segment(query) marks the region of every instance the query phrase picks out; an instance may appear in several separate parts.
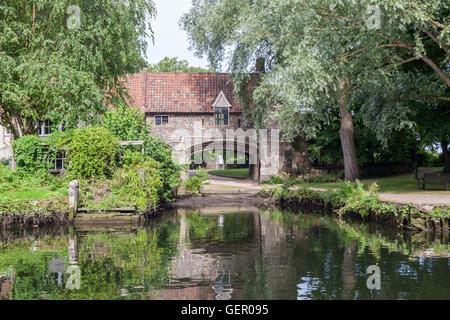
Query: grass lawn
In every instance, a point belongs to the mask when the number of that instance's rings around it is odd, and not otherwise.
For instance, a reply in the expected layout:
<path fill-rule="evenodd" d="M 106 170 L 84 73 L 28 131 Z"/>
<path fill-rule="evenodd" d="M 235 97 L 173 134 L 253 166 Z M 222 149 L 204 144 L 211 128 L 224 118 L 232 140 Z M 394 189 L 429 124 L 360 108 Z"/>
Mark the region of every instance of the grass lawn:
<path fill-rule="evenodd" d="M 43 199 L 62 198 L 68 196 L 68 192 L 67 188 L 61 189 L 54 191 L 49 190 L 49 188 L 41 187 L 33 190 L 24 190 L 22 191 L 18 190 L 8 191 L 0 193 L 0 200 L 26 200 Z"/>
<path fill-rule="evenodd" d="M 433 185 L 426 185 L 426 190 L 417 190 L 417 183 L 413 173 L 405 175 L 395 176 L 381 178 L 369 179 L 362 180 L 363 184 L 368 186 L 375 182 L 380 186 L 380 192 L 393 193 L 405 193 L 418 192 L 422 193 L 427 192 L 437 193 L 450 194 L 450 191 L 445 191 L 445 186 Z M 301 185 L 312 187 L 323 188 L 331 189 L 337 188 L 345 182 L 337 182 L 335 183 L 305 183 Z M 430 171 L 439 171 L 440 168 L 430 168 Z"/>
<path fill-rule="evenodd" d="M 249 175 L 249 168 L 244 168 L 240 169 L 235 169 L 219 170 L 209 171 L 208 173 L 212 175 L 225 176 L 230 177 L 243 178 L 247 178 Z"/>

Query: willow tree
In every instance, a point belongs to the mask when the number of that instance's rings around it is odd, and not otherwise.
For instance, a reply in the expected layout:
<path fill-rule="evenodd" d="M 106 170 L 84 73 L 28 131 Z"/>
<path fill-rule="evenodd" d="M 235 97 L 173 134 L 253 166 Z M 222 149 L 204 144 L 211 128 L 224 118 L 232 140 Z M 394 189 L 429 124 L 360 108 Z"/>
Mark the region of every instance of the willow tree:
<path fill-rule="evenodd" d="M 447 55 L 449 34 L 446 0 L 413 1 L 409 0 L 369 1 L 346 0 L 337 2 L 332 0 L 302 1 L 297 0 L 193 0 L 193 9 L 182 17 L 180 23 L 189 34 L 192 46 L 199 56 L 207 55 L 215 66 L 228 59 L 228 67 L 234 76 L 235 87 L 242 98 L 249 92 L 246 84 L 252 83 L 255 87 L 251 97 L 257 108 L 245 107 L 246 117 L 257 127 L 262 127 L 270 119 L 278 120 L 281 129 L 289 136 L 301 134 L 312 138 L 323 125 L 333 120 L 334 110 L 338 110 L 341 124 L 339 132 L 343 154 L 346 180 L 354 180 L 360 177 L 355 148 L 353 118 L 357 112 L 376 112 L 380 107 L 379 101 L 389 101 L 389 108 L 382 109 L 385 114 L 377 114 L 380 123 L 371 119 L 370 123 L 384 127 L 383 132 L 403 126 L 407 123 L 408 106 L 407 101 L 424 97 L 435 99 L 447 99 L 441 95 L 443 88 L 449 88 L 448 69 L 448 56 L 437 62 L 428 57 L 424 48 L 424 41 L 432 40 Z M 433 80 L 418 78 L 411 82 L 403 81 L 407 77 L 400 67 L 409 62 L 418 60 L 427 65 L 433 72 Z M 255 86 L 248 73 L 256 71 L 256 58 L 264 58 L 266 73 L 259 76 L 259 81 Z M 391 93 L 400 93 L 400 97 Z"/>
<path fill-rule="evenodd" d="M 29 134 L 35 134 L 46 119 L 69 126 L 96 117 L 108 103 L 124 99 L 126 95 L 119 79 L 128 73 L 135 72 L 146 65 L 142 55 L 146 49 L 145 37 L 153 35 L 148 20 L 156 13 L 152 0 L 130 0 L 126 1 L 110 0 L 2 0 L 0 4 L 0 124 L 9 128 L 15 138 Z"/>

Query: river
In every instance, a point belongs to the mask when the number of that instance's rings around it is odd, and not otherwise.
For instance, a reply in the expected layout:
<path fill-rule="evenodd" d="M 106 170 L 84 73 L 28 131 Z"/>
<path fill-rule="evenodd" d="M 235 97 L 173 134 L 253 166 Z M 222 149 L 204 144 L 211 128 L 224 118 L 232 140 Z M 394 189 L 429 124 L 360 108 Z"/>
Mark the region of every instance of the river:
<path fill-rule="evenodd" d="M 343 220 L 317 213 L 295 213 L 238 206 L 216 206 L 212 208 L 176 209 L 165 212 L 145 226 L 83 227 L 52 229 L 41 231 L 0 231 L 0 299 L 53 299 L 57 300 L 74 299 L 275 299 L 450 299 L 449 235 L 444 233 L 419 233 L 397 232 L 382 226 Z"/>

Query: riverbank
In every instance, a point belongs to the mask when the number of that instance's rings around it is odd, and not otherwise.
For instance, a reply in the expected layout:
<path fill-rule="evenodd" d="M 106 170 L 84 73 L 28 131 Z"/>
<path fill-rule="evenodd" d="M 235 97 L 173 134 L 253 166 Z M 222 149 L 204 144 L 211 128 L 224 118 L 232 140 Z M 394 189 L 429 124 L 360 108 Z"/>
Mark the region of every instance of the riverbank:
<path fill-rule="evenodd" d="M 291 210 L 300 210 L 308 212 L 323 212 L 341 217 L 349 217 L 385 225 L 398 229 L 416 231 L 439 231 L 446 232 L 450 231 L 450 207 L 446 206 L 415 206 L 411 204 L 401 204 L 388 202 L 381 200 L 376 190 L 372 190 L 373 186 L 369 191 L 365 191 L 359 182 L 354 185 L 347 183 L 342 189 L 331 191 L 319 191 L 306 188 L 291 187 L 271 187 L 262 189 L 257 195 L 266 199 L 270 199 L 276 206 Z"/>
<path fill-rule="evenodd" d="M 58 198 L 54 199 L 14 200 L 0 200 L 0 229 L 39 229 L 57 226 L 86 225 L 106 225 L 141 224 L 155 216 L 160 209 L 154 208 L 145 211 L 137 211 L 135 207 L 125 208 L 116 208 L 96 210 L 97 209 L 79 209 L 72 218 L 68 198 Z"/>
<path fill-rule="evenodd" d="M 163 204 L 160 208 L 141 212 L 130 210 L 126 212 L 116 212 L 112 209 L 78 209 L 74 222 L 70 219 L 68 198 L 33 200 L 14 200 L 0 201 L 0 224 L 3 228 L 12 227 L 40 228 L 55 225 L 70 225 L 74 223 L 87 225 L 106 224 L 140 224 L 150 220 L 164 210 L 178 208 L 188 209 L 195 207 L 201 207 L 252 206 L 260 208 L 284 208 L 296 212 L 320 212 L 340 216 L 345 216 L 391 226 L 396 229 L 419 231 L 449 231 L 450 208 L 438 195 L 432 194 L 438 202 L 403 203 L 392 200 L 387 202 L 380 193 L 372 191 L 367 191 L 362 188 L 348 187 L 346 191 L 329 190 L 317 188 L 306 188 L 302 186 L 259 185 L 247 180 L 218 177 L 210 177 L 209 184 L 204 187 L 202 195 L 193 196 L 180 192 L 176 201 Z"/>
<path fill-rule="evenodd" d="M 279 209 L 260 209 L 242 204 L 216 205 L 186 209 L 167 210 L 153 218 L 148 224 L 137 226 L 83 226 L 0 231 L 0 273 L 3 298 L 15 300 L 122 299 L 215 299 L 218 294 L 233 299 L 375 299 L 440 299 L 449 296 L 448 278 L 449 233 L 423 232 L 402 232 L 376 224 L 371 224 L 350 219 L 341 219 L 313 212 L 301 214 Z M 380 290 L 370 290 L 365 284 L 368 276 L 365 271 L 371 265 L 380 265 L 381 279 L 385 279 Z M 226 291 L 217 286 L 217 270 L 229 270 Z M 74 288 L 71 273 L 75 269 L 81 277 L 81 286 Z M 312 282 L 319 290 L 299 290 Z"/>
<path fill-rule="evenodd" d="M 4 200 L 0 201 L 0 226 L 6 228 L 11 226 L 21 228 L 39 228 L 56 225 L 57 226 L 69 224 L 68 198 L 57 198 L 55 199 L 23 200 Z"/>

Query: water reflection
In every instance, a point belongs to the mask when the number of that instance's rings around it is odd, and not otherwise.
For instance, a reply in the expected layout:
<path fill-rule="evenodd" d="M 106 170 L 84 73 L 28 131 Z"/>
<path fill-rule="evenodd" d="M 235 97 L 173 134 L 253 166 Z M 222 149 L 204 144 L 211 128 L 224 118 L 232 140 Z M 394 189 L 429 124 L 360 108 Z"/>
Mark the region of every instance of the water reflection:
<path fill-rule="evenodd" d="M 275 210 L 263 211 L 255 208 L 220 207 L 170 211 L 155 219 L 147 227 L 83 228 L 56 230 L 31 234 L 7 232 L 0 233 L 0 299 L 270 299 L 450 299 L 449 239 L 446 233 L 400 233 L 379 226 L 339 220 L 318 214 L 295 214 Z M 380 289 L 369 289 L 367 284 L 370 266 L 378 266 L 380 271 Z"/>

